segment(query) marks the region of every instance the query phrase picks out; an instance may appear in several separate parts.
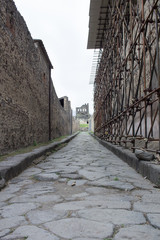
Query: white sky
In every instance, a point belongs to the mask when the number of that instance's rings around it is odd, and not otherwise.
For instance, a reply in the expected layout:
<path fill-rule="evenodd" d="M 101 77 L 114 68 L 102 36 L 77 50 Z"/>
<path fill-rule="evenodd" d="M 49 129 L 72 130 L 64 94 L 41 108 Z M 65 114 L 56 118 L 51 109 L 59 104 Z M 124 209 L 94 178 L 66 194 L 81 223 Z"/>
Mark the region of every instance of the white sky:
<path fill-rule="evenodd" d="M 14 0 L 19 11 L 24 18 L 31 34 L 33 39 L 42 39 L 50 59 L 54 67 L 52 71 L 52 78 L 58 97 L 68 96 L 73 110 L 77 107 L 89 102 L 90 113 L 93 113 L 93 85 L 89 85 L 89 81 L 90 77 L 93 54 L 93 50 L 87 50 L 89 15 L 89 10 L 90 0 Z"/>

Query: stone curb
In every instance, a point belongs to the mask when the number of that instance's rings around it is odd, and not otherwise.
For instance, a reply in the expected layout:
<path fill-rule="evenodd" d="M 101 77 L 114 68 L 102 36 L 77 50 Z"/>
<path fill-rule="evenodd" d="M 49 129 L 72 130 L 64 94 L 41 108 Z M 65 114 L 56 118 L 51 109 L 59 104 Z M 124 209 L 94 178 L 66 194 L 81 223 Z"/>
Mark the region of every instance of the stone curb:
<path fill-rule="evenodd" d="M 73 139 L 79 132 L 75 132 L 77 133 L 73 134 L 66 138 L 58 142 L 56 142 L 49 144 L 50 145 L 40 147 L 28 153 L 20 154 L 13 157 L 9 157 L 5 160 L 1 162 L 0 163 L 0 189 L 4 186 L 7 181 L 18 175 L 28 167 L 30 166 L 33 161 L 35 159 L 40 157 L 48 152 L 53 150 L 58 146 L 64 143 L 67 143 Z M 3 186 L 1 186 L 2 184 L 3 182 Z"/>
<path fill-rule="evenodd" d="M 100 139 L 96 136 L 93 134 L 91 134 L 97 141 L 120 158 L 130 166 L 133 168 L 144 177 L 145 177 L 155 184 L 159 187 L 160 187 L 160 165 L 157 165 L 152 162 L 151 162 L 140 160 L 136 157 L 134 153 L 131 152 L 131 151 L 120 146 L 114 145 L 110 143 Z"/>

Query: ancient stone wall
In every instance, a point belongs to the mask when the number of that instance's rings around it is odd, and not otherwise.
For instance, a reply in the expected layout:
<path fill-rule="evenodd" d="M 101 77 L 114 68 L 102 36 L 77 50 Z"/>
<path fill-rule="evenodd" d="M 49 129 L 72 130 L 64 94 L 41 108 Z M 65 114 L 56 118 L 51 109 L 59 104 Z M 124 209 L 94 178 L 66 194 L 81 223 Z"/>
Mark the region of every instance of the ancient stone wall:
<path fill-rule="evenodd" d="M 52 133 L 52 136 L 57 137 L 64 135 L 66 135 L 71 134 L 72 126 L 71 127 L 72 122 L 71 115 L 71 108 L 68 109 L 68 111 L 65 110 L 63 106 L 61 106 L 60 102 L 56 94 L 54 86 L 52 84 L 52 91 L 51 95 L 52 97 L 51 101 L 52 109 L 52 117 L 51 115 L 52 123 L 51 129 Z"/>
<path fill-rule="evenodd" d="M 0 0 L 0 154 L 22 147 L 30 145 L 34 142 L 46 142 L 49 138 L 49 89 L 50 67 L 45 56 L 37 42 L 33 40 L 29 31 L 23 18 L 17 10 L 13 0 Z M 70 126 L 68 114 L 61 106 L 60 104 L 52 83 L 51 84 L 51 88 L 52 92 L 51 99 L 51 139 L 62 135 L 71 134 Z"/>
<path fill-rule="evenodd" d="M 80 121 L 74 117 L 72 119 L 72 131 L 73 133 L 79 131 L 80 129 Z"/>
<path fill-rule="evenodd" d="M 90 116 L 89 111 L 89 104 L 85 104 L 80 107 L 77 107 L 76 110 L 76 118 L 79 119 L 83 119 L 88 120 Z"/>

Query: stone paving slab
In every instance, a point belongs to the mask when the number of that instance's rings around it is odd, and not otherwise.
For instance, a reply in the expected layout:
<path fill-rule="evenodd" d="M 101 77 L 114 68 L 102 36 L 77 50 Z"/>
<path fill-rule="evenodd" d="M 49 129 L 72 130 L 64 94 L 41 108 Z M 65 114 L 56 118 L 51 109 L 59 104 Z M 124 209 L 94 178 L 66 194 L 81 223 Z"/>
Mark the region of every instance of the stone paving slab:
<path fill-rule="evenodd" d="M 81 133 L 62 149 L 52 154 L 35 166 L 31 166 L 18 176 L 10 180 L 5 188 L 0 191 L 0 240 L 37 240 L 41 239 L 50 240 L 139 240 L 143 239 L 148 240 L 160 240 L 160 189 L 148 180 L 144 178 L 119 158 L 99 143 L 87 133 Z"/>
<path fill-rule="evenodd" d="M 49 230 L 62 238 L 71 239 L 73 239 L 79 237 L 91 237 L 89 238 L 96 237 L 102 239 L 111 236 L 113 233 L 113 225 L 109 223 L 107 224 L 93 221 L 82 219 L 84 218 L 72 218 L 68 219 L 64 219 L 56 221 L 55 221 L 45 224 L 45 227 L 49 228 Z"/>
<path fill-rule="evenodd" d="M 131 226 L 126 228 L 122 228 L 115 237 L 114 240 L 143 240 L 141 239 L 150 240 L 156 240 L 160 239 L 160 231 L 158 229 L 154 229 L 153 227 L 146 225 L 139 225 L 141 226 L 134 225 L 136 226 Z"/>
<path fill-rule="evenodd" d="M 94 135 L 92 134 L 99 142 L 101 144 L 111 151 L 124 161 L 126 162 L 136 170 L 137 172 L 143 174 L 141 175 L 147 178 L 158 186 L 160 187 L 160 165 L 153 162 L 140 160 L 136 157 L 136 155 L 129 150 L 117 145 L 115 145 L 100 139 Z"/>
<path fill-rule="evenodd" d="M 22 240 L 26 239 L 29 240 L 38 240 L 42 239 L 49 240 L 59 240 L 59 238 L 58 238 L 44 229 L 40 228 L 36 226 L 34 226 L 24 225 L 19 227 L 13 232 L 9 238 L 7 236 L 2 238 L 4 240 L 13 240 L 11 239 L 17 240 L 21 239 Z"/>
<path fill-rule="evenodd" d="M 147 214 L 147 217 L 152 226 L 156 227 L 154 228 L 159 228 L 160 230 L 160 214 Z"/>
<path fill-rule="evenodd" d="M 76 133 L 58 142 L 56 142 L 46 145 L 48 146 L 43 146 L 33 150 L 32 152 L 21 154 L 17 155 L 13 157 L 9 157 L 3 161 L 0 162 L 0 180 L 3 182 L 0 182 L 0 189 L 5 186 L 5 182 L 11 179 L 19 174 L 23 171 L 28 167 L 29 167 L 34 160 L 49 152 L 53 150 L 58 146 L 62 144 L 67 143 L 75 137 L 78 133 Z"/>
<path fill-rule="evenodd" d="M 99 209 L 96 208 L 92 209 L 82 210 L 78 212 L 78 216 L 88 219 L 96 221 L 101 221 L 105 223 L 109 223 L 108 222 L 115 224 L 113 225 L 118 225 L 137 224 L 142 224 L 146 223 L 146 219 L 144 217 L 142 213 L 128 210 L 116 209 Z"/>

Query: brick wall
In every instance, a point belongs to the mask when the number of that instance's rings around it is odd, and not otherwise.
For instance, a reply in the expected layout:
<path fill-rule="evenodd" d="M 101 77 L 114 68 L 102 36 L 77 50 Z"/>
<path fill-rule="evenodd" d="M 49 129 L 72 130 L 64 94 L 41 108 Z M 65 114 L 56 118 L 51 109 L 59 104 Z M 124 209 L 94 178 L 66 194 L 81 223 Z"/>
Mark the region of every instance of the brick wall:
<path fill-rule="evenodd" d="M 45 55 L 41 52 L 41 48 L 33 40 L 23 18 L 17 10 L 13 0 L 0 0 L 0 79 L 0 154 L 22 147 L 33 144 L 34 141 L 39 142 L 46 142 L 49 138 L 49 82 L 50 68 Z M 52 83 L 51 85 L 52 94 L 51 92 L 51 137 L 54 138 L 63 135 L 70 134 L 70 126 L 68 114 L 61 106 Z"/>

